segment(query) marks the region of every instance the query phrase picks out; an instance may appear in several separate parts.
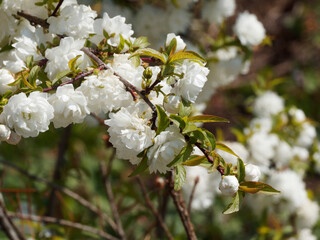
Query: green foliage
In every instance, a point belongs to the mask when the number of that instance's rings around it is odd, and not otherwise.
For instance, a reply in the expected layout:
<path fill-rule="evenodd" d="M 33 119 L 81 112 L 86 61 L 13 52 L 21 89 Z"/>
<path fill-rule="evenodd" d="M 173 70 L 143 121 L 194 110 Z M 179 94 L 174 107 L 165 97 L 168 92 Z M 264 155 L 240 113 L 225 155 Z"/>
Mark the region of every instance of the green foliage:
<path fill-rule="evenodd" d="M 158 120 L 157 135 L 161 133 L 163 131 L 169 126 L 170 122 L 169 118 L 168 117 L 165 112 L 160 106 L 156 105 Z"/>
<path fill-rule="evenodd" d="M 238 212 L 239 211 L 241 202 L 243 198 L 243 193 L 242 193 L 238 191 L 235 195 L 234 197 L 233 195 L 232 201 L 226 208 L 223 212 L 223 214 L 230 214 L 236 212 Z"/>
<path fill-rule="evenodd" d="M 179 165 L 178 164 L 175 168 L 174 186 L 174 190 L 177 191 L 181 189 L 186 179 L 186 171 L 184 167 L 185 166 Z"/>
<path fill-rule="evenodd" d="M 269 195 L 273 195 L 281 193 L 280 192 L 269 185 L 264 183 L 258 182 L 246 181 L 248 182 L 244 182 L 240 183 L 240 185 L 239 190 L 244 192 L 251 193 L 261 193 Z"/>

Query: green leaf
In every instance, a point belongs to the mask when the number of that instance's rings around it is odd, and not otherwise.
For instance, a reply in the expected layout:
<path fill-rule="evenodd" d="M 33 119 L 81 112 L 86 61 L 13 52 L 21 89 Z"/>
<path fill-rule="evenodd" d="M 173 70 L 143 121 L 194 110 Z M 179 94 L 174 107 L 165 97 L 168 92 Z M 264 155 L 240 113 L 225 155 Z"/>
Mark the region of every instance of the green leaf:
<path fill-rule="evenodd" d="M 119 34 L 120 38 L 120 44 L 119 42 L 118 50 L 121 52 L 123 49 L 125 45 L 125 39 L 121 36 L 123 35 Z"/>
<path fill-rule="evenodd" d="M 184 119 L 179 116 L 172 114 L 170 116 L 171 121 L 177 126 L 181 129 L 184 129 L 186 125 L 186 123 L 185 119 Z"/>
<path fill-rule="evenodd" d="M 65 70 L 65 71 L 58 73 L 52 82 L 52 86 L 53 85 L 58 81 L 64 77 L 65 77 L 73 72 L 70 70 Z"/>
<path fill-rule="evenodd" d="M 29 74 L 28 79 L 30 83 L 33 87 L 36 87 L 36 81 L 38 77 L 38 74 L 40 70 L 40 66 L 36 65 L 37 66 L 34 66 L 31 70 Z"/>
<path fill-rule="evenodd" d="M 207 61 L 205 59 L 195 52 L 191 51 L 178 51 L 180 52 L 176 52 L 174 55 L 170 57 L 168 62 L 171 63 L 173 63 L 177 61 L 186 60 L 184 59 L 193 60 L 197 60 L 204 63 Z"/>
<path fill-rule="evenodd" d="M 212 151 L 215 149 L 216 145 L 216 140 L 214 135 L 209 131 L 207 129 L 201 128 L 201 130 L 203 133 L 205 137 L 205 145 L 207 145 L 210 149 Z"/>
<path fill-rule="evenodd" d="M 23 73 L 21 71 L 21 76 L 22 80 L 25 85 L 26 86 L 31 89 L 35 88 L 28 82 L 28 81 L 25 77 Z"/>
<path fill-rule="evenodd" d="M 253 193 L 261 193 L 269 195 L 273 195 L 281 193 L 280 192 L 269 185 L 261 182 L 246 181 L 248 182 L 244 182 L 240 183 L 239 190 L 244 192 Z"/>
<path fill-rule="evenodd" d="M 166 62 L 166 58 L 164 54 L 160 53 L 160 52 L 150 48 L 142 48 L 144 49 L 139 49 L 132 54 L 129 58 L 136 56 L 150 56 L 160 60 L 164 63 Z"/>
<path fill-rule="evenodd" d="M 187 123 L 187 124 L 183 130 L 182 134 L 183 133 L 184 134 L 196 131 L 198 130 L 198 127 L 195 125 L 191 123 Z"/>
<path fill-rule="evenodd" d="M 166 46 L 166 51 L 169 56 L 170 56 L 175 52 L 177 44 L 177 42 L 176 38 L 173 38 L 169 44 L 170 45 Z"/>
<path fill-rule="evenodd" d="M 174 185 L 174 189 L 175 191 L 179 191 L 182 187 L 186 179 L 186 171 L 184 167 L 180 165 L 177 165 L 175 168 L 175 172 Z"/>
<path fill-rule="evenodd" d="M 162 72 L 161 73 L 162 77 L 165 77 L 173 73 L 174 71 L 174 66 L 172 65 L 167 65 L 169 64 L 163 66 L 165 67 L 162 68 Z"/>
<path fill-rule="evenodd" d="M 81 57 L 81 55 L 77 55 L 75 58 L 71 59 L 68 63 L 68 65 L 71 71 L 76 71 L 77 67 L 81 64 L 81 61 L 78 62 L 77 60 Z"/>
<path fill-rule="evenodd" d="M 240 203 L 243 197 L 243 195 L 244 194 L 237 192 L 235 196 L 232 199 L 232 201 L 226 208 L 222 213 L 225 214 L 230 214 L 236 212 L 238 212 L 240 208 Z"/>
<path fill-rule="evenodd" d="M 204 155 L 200 156 L 196 155 L 191 156 L 187 161 L 186 161 L 182 163 L 182 165 L 193 166 L 197 166 L 206 161 L 207 160 L 205 156 Z"/>
<path fill-rule="evenodd" d="M 178 164 L 186 161 L 190 156 L 193 150 L 193 149 L 192 145 L 188 143 L 185 147 L 183 147 L 179 154 L 166 166 L 171 167 L 178 165 L 176 164 Z"/>
<path fill-rule="evenodd" d="M 220 149 L 221 150 L 229 153 L 239 158 L 240 158 L 237 154 L 233 152 L 234 151 L 229 148 L 229 147 L 222 143 L 218 142 L 216 144 L 216 148 Z"/>
<path fill-rule="evenodd" d="M 145 48 L 149 45 L 151 44 L 148 41 L 147 37 L 140 37 L 136 39 L 135 40 L 133 43 L 133 47 L 136 48 Z"/>
<path fill-rule="evenodd" d="M 145 171 L 148 167 L 148 159 L 146 154 L 145 154 L 141 161 L 136 168 L 129 176 L 130 177 L 136 176 L 137 175 Z"/>
<path fill-rule="evenodd" d="M 31 69 L 33 64 L 33 55 L 29 55 L 26 60 L 26 65 L 28 69 Z"/>
<path fill-rule="evenodd" d="M 201 122 L 205 123 L 212 122 L 225 122 L 229 123 L 230 122 L 226 119 L 221 117 L 210 115 L 198 115 L 196 116 L 191 117 L 187 120 L 190 122 Z"/>
<path fill-rule="evenodd" d="M 184 117 L 186 116 L 187 117 L 191 114 L 192 108 L 192 106 L 190 102 L 185 100 L 184 101 L 183 97 L 179 107 L 179 116 Z"/>
<path fill-rule="evenodd" d="M 156 105 L 158 120 L 157 135 L 161 133 L 163 131 L 169 126 L 170 122 L 170 121 L 167 115 L 163 109 L 158 105 Z"/>
<path fill-rule="evenodd" d="M 240 158 L 238 158 L 237 165 L 237 175 L 238 181 L 239 183 L 244 181 L 245 177 L 245 166 L 243 162 Z"/>

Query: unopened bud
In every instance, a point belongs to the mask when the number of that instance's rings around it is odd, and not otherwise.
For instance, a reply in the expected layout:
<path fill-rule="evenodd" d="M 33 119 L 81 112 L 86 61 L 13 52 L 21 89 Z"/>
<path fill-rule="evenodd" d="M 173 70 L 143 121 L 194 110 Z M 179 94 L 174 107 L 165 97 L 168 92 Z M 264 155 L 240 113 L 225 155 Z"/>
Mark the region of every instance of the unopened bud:
<path fill-rule="evenodd" d="M 21 136 L 12 131 L 11 132 L 10 137 L 7 141 L 7 143 L 14 145 L 16 145 L 20 142 L 21 138 Z"/>
<path fill-rule="evenodd" d="M 251 164 L 249 164 L 245 166 L 245 180 L 248 181 L 258 181 L 261 175 L 261 172 L 259 167 L 255 165 Z"/>
<path fill-rule="evenodd" d="M 222 178 L 219 185 L 219 188 L 222 194 L 228 196 L 232 196 L 238 191 L 239 185 L 238 179 L 233 175 L 229 175 L 225 176 L 222 176 Z"/>
<path fill-rule="evenodd" d="M 150 68 L 146 68 L 143 73 L 143 75 L 146 79 L 150 79 L 152 76 L 152 70 Z"/>

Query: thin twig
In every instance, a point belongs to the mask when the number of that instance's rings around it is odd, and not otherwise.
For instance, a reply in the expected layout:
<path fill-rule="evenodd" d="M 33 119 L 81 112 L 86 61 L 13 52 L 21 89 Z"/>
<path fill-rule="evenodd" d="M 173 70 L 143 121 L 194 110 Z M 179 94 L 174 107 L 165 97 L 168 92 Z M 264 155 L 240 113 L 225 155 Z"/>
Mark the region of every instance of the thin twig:
<path fill-rule="evenodd" d="M 61 180 L 61 174 L 65 160 L 64 156 L 67 150 L 68 146 L 69 139 L 71 132 L 71 124 L 64 129 L 63 130 L 58 147 L 58 154 L 53 176 L 52 181 L 54 183 L 60 180 Z M 57 208 L 56 189 L 52 187 L 49 197 L 47 210 L 45 215 L 48 216 L 54 217 L 57 212 Z"/>
<path fill-rule="evenodd" d="M 109 176 L 111 171 L 112 163 L 115 155 L 115 151 L 113 151 L 113 155 L 111 156 L 107 168 L 104 162 L 100 162 L 100 168 L 104 182 L 107 195 L 107 196 L 109 200 L 112 212 L 115 222 L 117 226 L 117 232 L 121 238 L 121 239 L 125 240 L 126 238 L 121 221 L 117 207 L 114 197 L 111 185 L 109 180 Z"/>
<path fill-rule="evenodd" d="M 45 19 L 42 19 L 35 16 L 33 16 L 23 11 L 19 11 L 18 13 L 17 11 L 18 16 L 20 16 L 28 20 L 31 24 L 35 25 L 39 25 L 44 28 L 49 28 L 49 25 Z"/>
<path fill-rule="evenodd" d="M 64 1 L 65 0 L 60 0 L 56 7 L 51 15 L 52 16 L 56 16 L 57 13 L 59 9 Z"/>
<path fill-rule="evenodd" d="M 189 198 L 188 205 L 188 210 L 189 216 L 191 212 L 191 208 L 193 199 L 195 193 L 196 187 L 199 181 L 199 177 L 198 175 L 194 181 L 194 184 Z"/>
<path fill-rule="evenodd" d="M 193 225 L 190 219 L 190 216 L 187 209 L 184 201 L 182 197 L 181 190 L 177 191 L 174 190 L 174 183 L 172 174 L 168 175 L 169 178 L 170 194 L 173 200 L 175 206 L 179 214 L 179 215 L 184 227 L 187 234 L 188 239 L 191 240 L 197 240 L 197 237 L 195 233 Z"/>
<path fill-rule="evenodd" d="M 210 163 L 214 164 L 214 160 L 212 158 L 209 154 L 209 152 L 205 149 L 201 147 L 200 143 L 195 143 L 195 144 L 198 148 L 198 149 L 202 151 L 205 156 Z M 221 175 L 224 175 L 224 168 L 220 165 L 218 165 L 216 169 L 218 170 Z"/>
<path fill-rule="evenodd" d="M 54 188 L 70 197 L 78 202 L 82 205 L 87 208 L 94 213 L 102 217 L 115 231 L 116 229 L 116 225 L 114 221 L 108 216 L 104 213 L 101 213 L 100 209 L 82 197 L 76 193 L 67 188 L 51 182 L 45 179 L 29 173 L 26 171 L 10 162 L 5 161 L 0 159 L 0 163 L 15 170 L 33 180 L 35 180 L 43 183 Z"/>
<path fill-rule="evenodd" d="M 84 224 L 73 222 L 67 220 L 51 217 L 44 216 L 28 215 L 24 215 L 19 213 L 9 212 L 8 211 L 8 215 L 12 218 L 18 218 L 24 220 L 26 219 L 29 220 L 37 222 L 42 222 L 56 224 L 77 229 L 95 234 L 100 237 L 105 239 L 112 240 L 118 240 L 118 238 L 114 237 L 111 235 L 103 231 Z"/>
<path fill-rule="evenodd" d="M 151 109 L 152 111 L 152 120 L 151 118 L 152 124 L 152 129 L 154 129 L 156 128 L 155 123 L 155 121 L 157 117 L 157 112 L 156 108 L 153 104 L 148 98 L 148 97 L 139 90 L 136 87 L 126 80 L 120 75 L 115 72 L 114 71 L 114 75 L 118 77 L 120 81 L 124 84 L 125 87 L 131 89 L 141 97 Z M 110 69 L 104 62 L 93 53 L 91 51 L 89 48 L 83 47 L 81 50 L 94 61 L 100 66 L 98 67 L 104 66 L 105 69 Z"/>
<path fill-rule="evenodd" d="M 147 205 L 152 212 L 155 216 L 162 229 L 163 229 L 168 238 L 169 239 L 173 240 L 174 239 L 172 235 L 169 231 L 168 228 L 163 220 L 161 216 L 154 206 L 152 202 L 148 196 L 145 186 L 140 177 L 141 176 L 137 176 L 137 180 L 139 184 L 145 200 Z"/>
<path fill-rule="evenodd" d="M 25 239 L 10 218 L 4 204 L 1 199 L 0 201 L 0 224 L 3 231 L 10 240 L 25 240 Z"/>

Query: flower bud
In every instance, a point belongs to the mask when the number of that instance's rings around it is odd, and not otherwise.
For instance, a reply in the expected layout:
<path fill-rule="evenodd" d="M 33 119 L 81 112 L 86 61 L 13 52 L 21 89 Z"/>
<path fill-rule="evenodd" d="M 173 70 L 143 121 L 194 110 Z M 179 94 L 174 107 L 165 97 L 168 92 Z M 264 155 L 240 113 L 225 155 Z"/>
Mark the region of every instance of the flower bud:
<path fill-rule="evenodd" d="M 219 186 L 219 188 L 222 194 L 228 196 L 232 196 L 238 191 L 239 185 L 238 179 L 233 175 L 229 175 L 227 176 L 222 176 Z"/>
<path fill-rule="evenodd" d="M 258 181 L 261 175 L 261 172 L 259 167 L 255 165 L 251 164 L 247 164 L 245 167 L 245 180 L 248 181 Z"/>
<path fill-rule="evenodd" d="M 150 68 L 146 68 L 143 73 L 143 75 L 146 79 L 150 79 L 152 77 L 152 73 L 153 74 L 151 69 Z"/>
<path fill-rule="evenodd" d="M 10 135 L 10 137 L 7 141 L 7 143 L 14 145 L 16 145 L 20 142 L 21 138 L 21 136 L 12 131 Z"/>
<path fill-rule="evenodd" d="M 7 141 L 10 137 L 11 131 L 6 125 L 0 124 L 0 141 Z"/>

